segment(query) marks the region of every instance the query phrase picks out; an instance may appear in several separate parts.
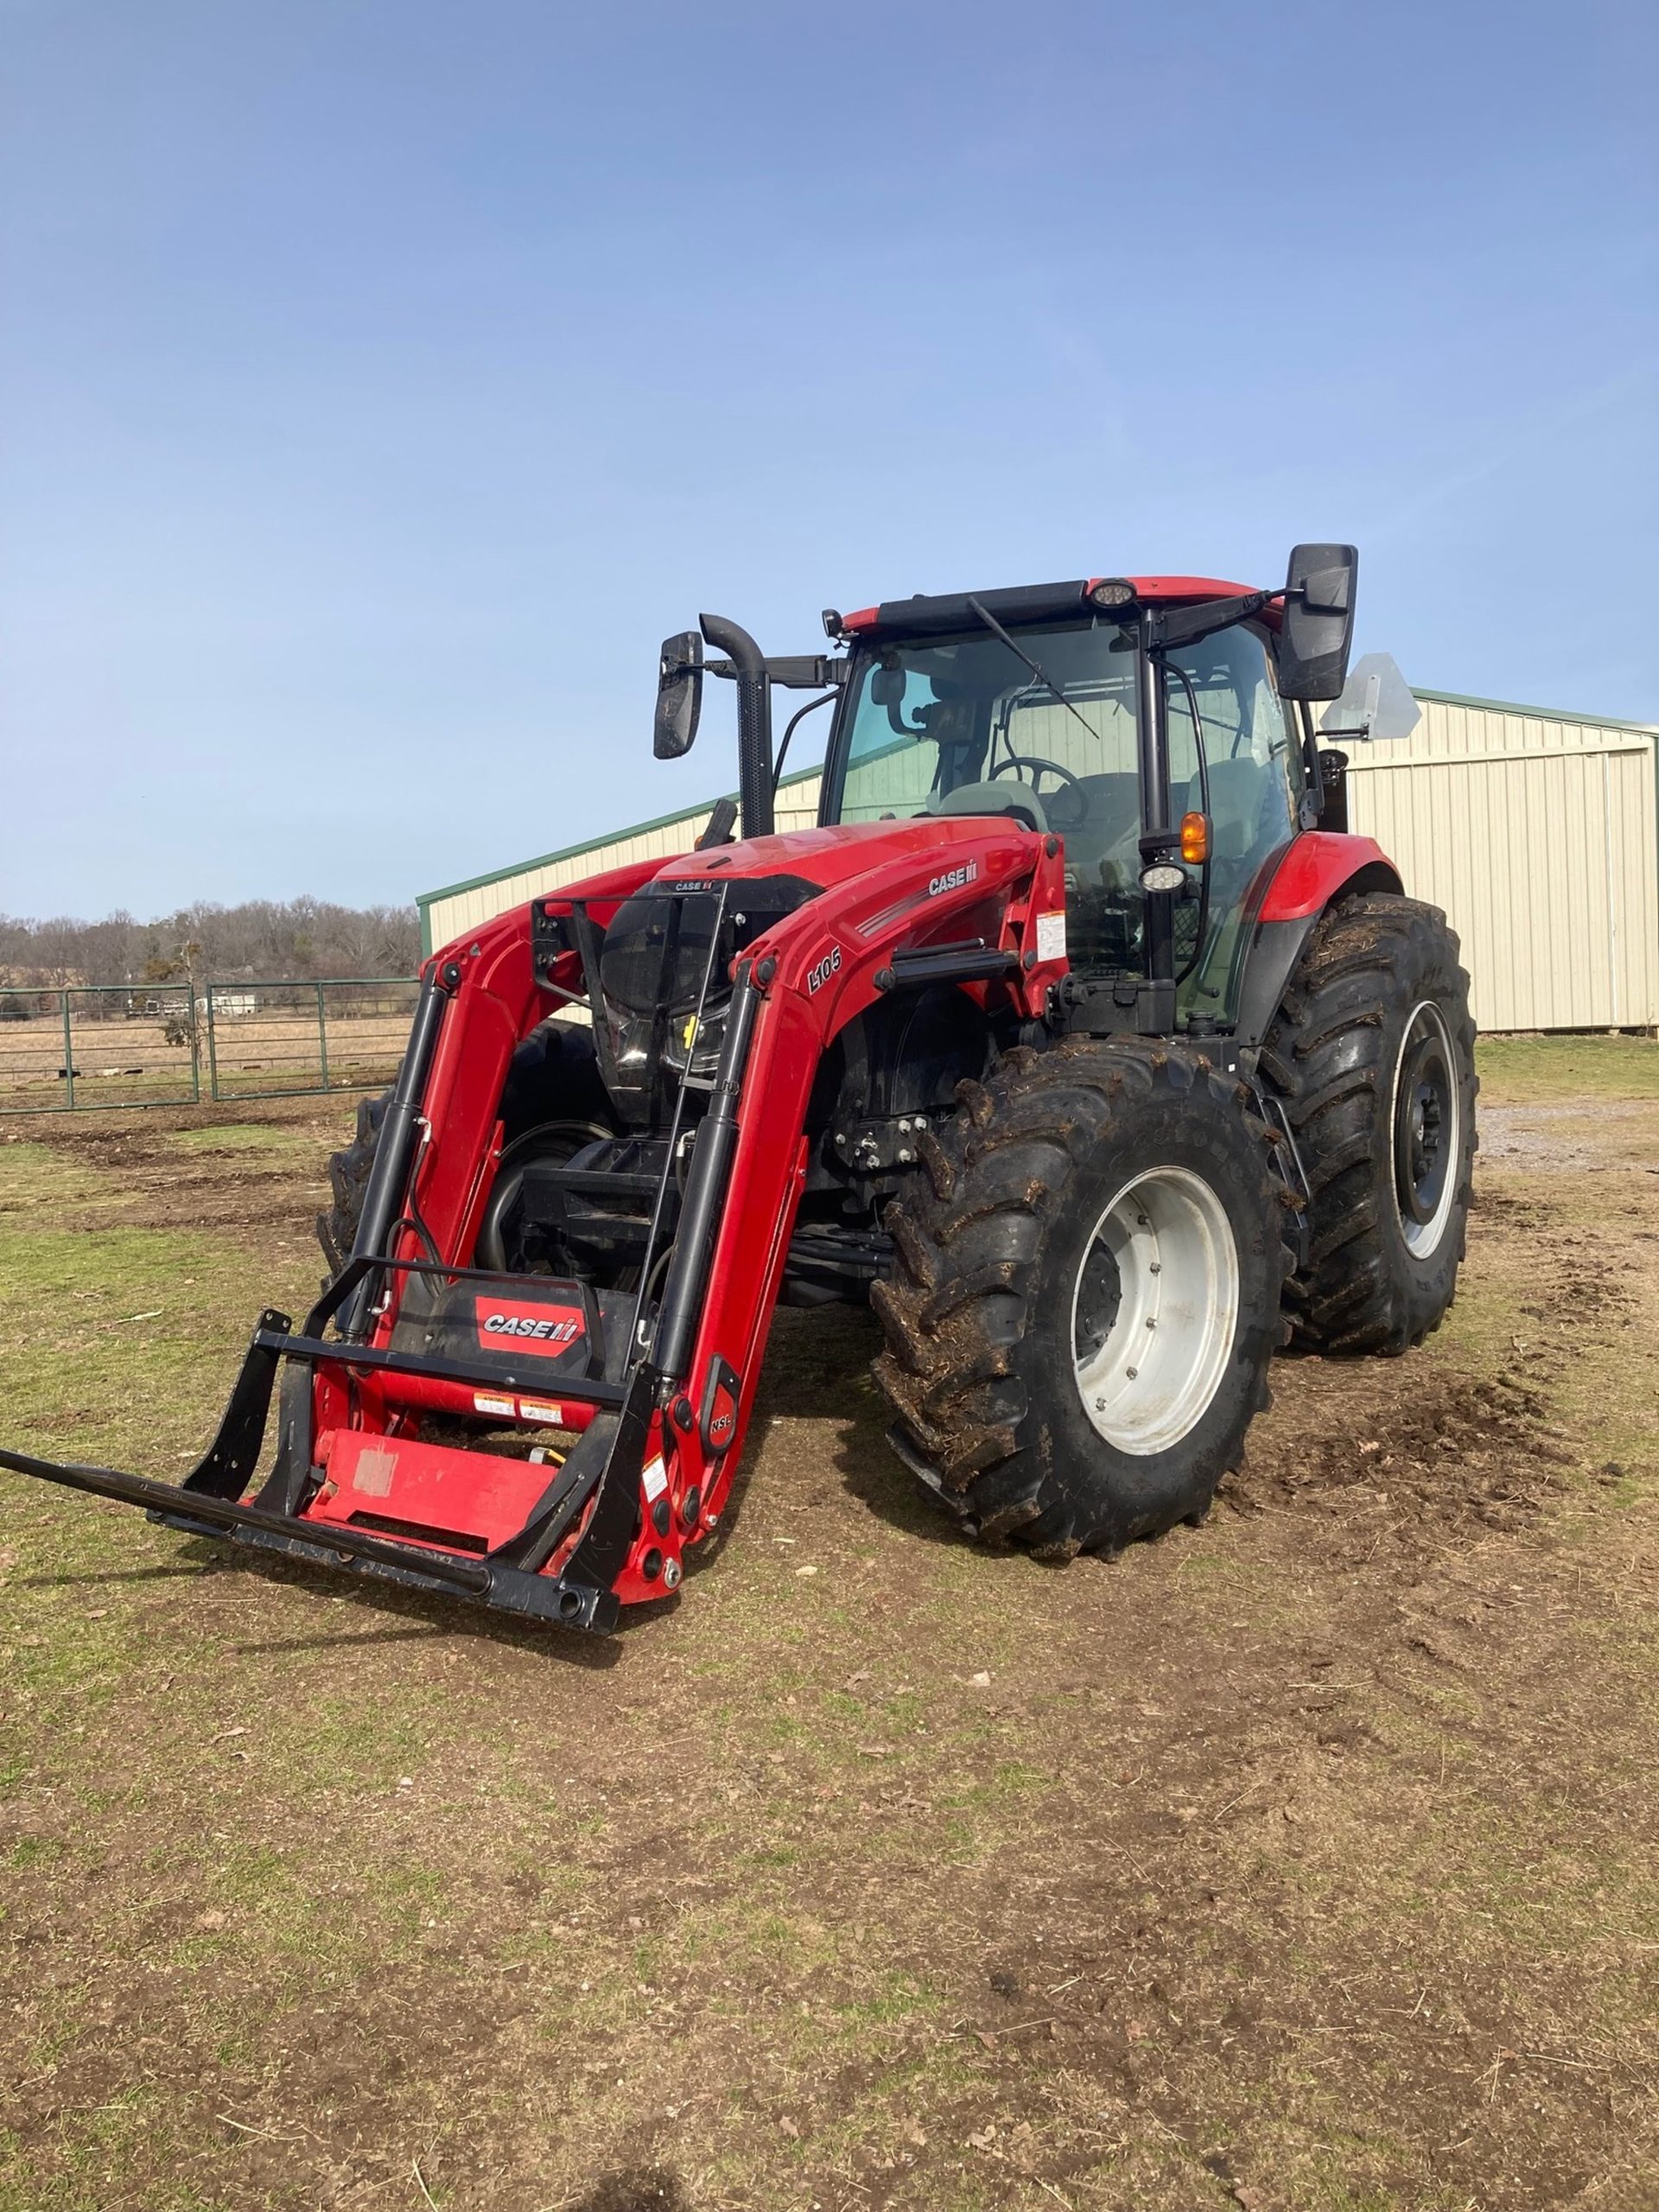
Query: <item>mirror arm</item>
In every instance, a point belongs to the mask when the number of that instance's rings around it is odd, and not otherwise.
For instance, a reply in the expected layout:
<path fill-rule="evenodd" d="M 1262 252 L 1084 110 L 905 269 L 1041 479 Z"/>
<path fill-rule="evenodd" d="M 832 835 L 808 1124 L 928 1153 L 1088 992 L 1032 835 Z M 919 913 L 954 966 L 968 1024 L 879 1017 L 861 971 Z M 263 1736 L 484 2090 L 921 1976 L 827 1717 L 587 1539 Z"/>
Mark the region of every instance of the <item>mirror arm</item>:
<path fill-rule="evenodd" d="M 846 658 L 824 656 L 770 657 L 764 663 L 768 680 L 776 687 L 795 690 L 817 690 L 826 686 L 839 687 L 844 681 L 849 663 Z M 745 671 L 732 659 L 709 659 L 699 664 L 704 675 L 736 680 Z"/>
<path fill-rule="evenodd" d="M 1261 613 L 1272 602 L 1287 596 L 1282 588 L 1252 593 L 1224 601 L 1211 601 L 1188 608 L 1154 609 L 1148 612 L 1149 645 L 1154 652 L 1178 649 Z"/>
<path fill-rule="evenodd" d="M 831 690 L 811 700 L 797 710 L 786 725 L 773 767 L 772 787 L 774 797 L 782 782 L 784 768 L 791 741 L 798 724 L 804 717 L 821 707 L 832 702 L 837 696 L 836 690 Z"/>

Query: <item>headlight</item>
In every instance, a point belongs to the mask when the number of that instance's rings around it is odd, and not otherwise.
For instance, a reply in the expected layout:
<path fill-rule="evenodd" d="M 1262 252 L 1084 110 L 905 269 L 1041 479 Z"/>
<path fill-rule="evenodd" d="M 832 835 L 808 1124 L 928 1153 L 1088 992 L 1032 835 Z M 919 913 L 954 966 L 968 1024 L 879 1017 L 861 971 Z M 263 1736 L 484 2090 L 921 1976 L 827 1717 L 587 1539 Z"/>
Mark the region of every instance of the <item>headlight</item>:
<path fill-rule="evenodd" d="M 722 976 L 719 996 L 711 989 L 709 1001 L 700 1020 L 695 1011 L 688 1015 L 671 1017 L 664 1055 L 673 1067 L 684 1070 L 692 1080 L 714 1080 L 722 1046 L 732 995 Z"/>
<path fill-rule="evenodd" d="M 718 1065 L 730 1001 L 730 989 L 722 978 L 722 989 L 717 1000 L 713 991 L 700 1020 L 696 1010 L 674 1009 L 666 1015 L 661 1058 L 674 1071 L 685 1073 L 693 1083 L 712 1082 Z M 646 1086 L 650 1081 L 657 1027 L 655 1012 L 639 1012 L 619 1004 L 606 993 L 604 1014 L 618 1077 L 626 1084 Z"/>

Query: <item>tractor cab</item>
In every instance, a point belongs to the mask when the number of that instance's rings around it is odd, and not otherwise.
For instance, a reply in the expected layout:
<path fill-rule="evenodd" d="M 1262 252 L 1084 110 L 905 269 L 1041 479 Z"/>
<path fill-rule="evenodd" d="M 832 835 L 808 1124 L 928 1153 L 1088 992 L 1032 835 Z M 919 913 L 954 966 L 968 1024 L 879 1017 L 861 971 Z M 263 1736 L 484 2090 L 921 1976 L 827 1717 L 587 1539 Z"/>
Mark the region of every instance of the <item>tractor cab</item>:
<path fill-rule="evenodd" d="M 906 602 L 848 620 L 856 642 L 823 785 L 823 822 L 874 822 L 919 815 L 1003 815 L 1063 840 L 1069 958 L 1073 975 L 1096 982 L 1143 973 L 1147 946 L 1147 874 L 1140 766 L 1143 687 L 1160 683 L 1166 741 L 1158 817 L 1176 830 L 1176 849 L 1154 863 L 1179 869 L 1172 917 L 1177 1024 L 1228 1025 L 1236 1009 L 1242 921 L 1251 886 L 1298 832 L 1315 774 L 1293 703 L 1281 697 L 1274 672 L 1275 631 L 1261 613 L 1224 626 L 1151 662 L 1141 653 L 1135 615 L 1091 605 L 1075 586 L 1058 588 L 1072 603 L 1013 626 L 980 598 L 985 616 L 953 632 L 910 627 L 930 602 Z M 1241 588 L 1217 583 L 1205 588 L 1218 601 L 1243 596 Z"/>
<path fill-rule="evenodd" d="M 692 741 L 704 671 L 738 680 L 742 835 L 769 832 L 779 769 L 771 758 L 772 689 L 830 686 L 800 715 L 836 701 L 822 783 L 820 825 L 877 824 L 925 817 L 1007 817 L 1064 847 L 1066 975 L 1060 991 L 1065 1026 L 1095 1033 L 1226 1033 L 1238 1025 L 1253 921 L 1289 846 L 1303 830 L 1344 828 L 1334 772 L 1329 787 L 1306 702 L 1342 695 L 1351 639 L 1357 556 L 1351 546 L 1314 544 L 1294 548 L 1285 587 L 1271 591 L 1192 576 L 1106 578 L 886 602 L 846 615 L 826 609 L 823 627 L 846 658 L 767 660 L 738 626 L 714 618 L 664 645 L 656 738 L 659 756 L 682 753 Z M 731 657 L 704 663 L 703 639 Z M 705 842 L 731 835 L 729 817 Z"/>

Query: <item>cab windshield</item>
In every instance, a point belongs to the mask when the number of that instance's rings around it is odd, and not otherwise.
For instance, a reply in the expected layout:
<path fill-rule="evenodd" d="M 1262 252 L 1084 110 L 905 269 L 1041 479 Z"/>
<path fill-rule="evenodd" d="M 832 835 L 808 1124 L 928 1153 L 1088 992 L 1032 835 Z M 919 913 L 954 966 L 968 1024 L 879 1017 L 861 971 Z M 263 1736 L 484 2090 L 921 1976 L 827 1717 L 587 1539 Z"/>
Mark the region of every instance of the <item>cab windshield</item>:
<path fill-rule="evenodd" d="M 826 819 L 855 823 L 918 815 L 1007 814 L 1064 839 L 1070 960 L 1084 974 L 1140 969 L 1142 917 L 1137 750 L 1139 661 L 1134 629 L 1104 616 L 1011 632 L 1019 652 L 986 630 L 878 647 L 855 670 L 838 786 L 826 791 Z M 1230 1019 L 1244 895 L 1262 862 L 1292 836 L 1301 763 L 1292 723 L 1274 690 L 1268 652 L 1255 626 L 1237 624 L 1166 657 L 1171 816 L 1208 810 L 1212 825 L 1210 912 L 1203 944 L 1198 944 L 1198 882 L 1176 912 L 1181 1004 Z"/>

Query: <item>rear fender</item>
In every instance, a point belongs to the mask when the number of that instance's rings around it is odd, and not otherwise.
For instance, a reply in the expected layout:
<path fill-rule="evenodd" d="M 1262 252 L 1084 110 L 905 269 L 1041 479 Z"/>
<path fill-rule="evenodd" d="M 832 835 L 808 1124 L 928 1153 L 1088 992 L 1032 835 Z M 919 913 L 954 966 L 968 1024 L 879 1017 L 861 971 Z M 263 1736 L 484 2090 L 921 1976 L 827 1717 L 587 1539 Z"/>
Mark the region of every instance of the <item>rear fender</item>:
<path fill-rule="evenodd" d="M 1242 1048 L 1260 1046 L 1268 1033 L 1307 940 L 1320 916 L 1341 896 L 1365 891 L 1402 892 L 1403 883 L 1397 870 L 1373 838 L 1344 833 L 1307 831 L 1297 836 L 1285 850 L 1269 881 L 1255 917 L 1240 995 L 1235 1039 Z"/>
<path fill-rule="evenodd" d="M 1401 892 L 1403 887 L 1398 872 L 1373 838 L 1346 833 L 1311 830 L 1297 836 L 1285 849 L 1269 883 L 1257 918 L 1262 923 L 1316 918 L 1344 892 L 1373 889 Z"/>

